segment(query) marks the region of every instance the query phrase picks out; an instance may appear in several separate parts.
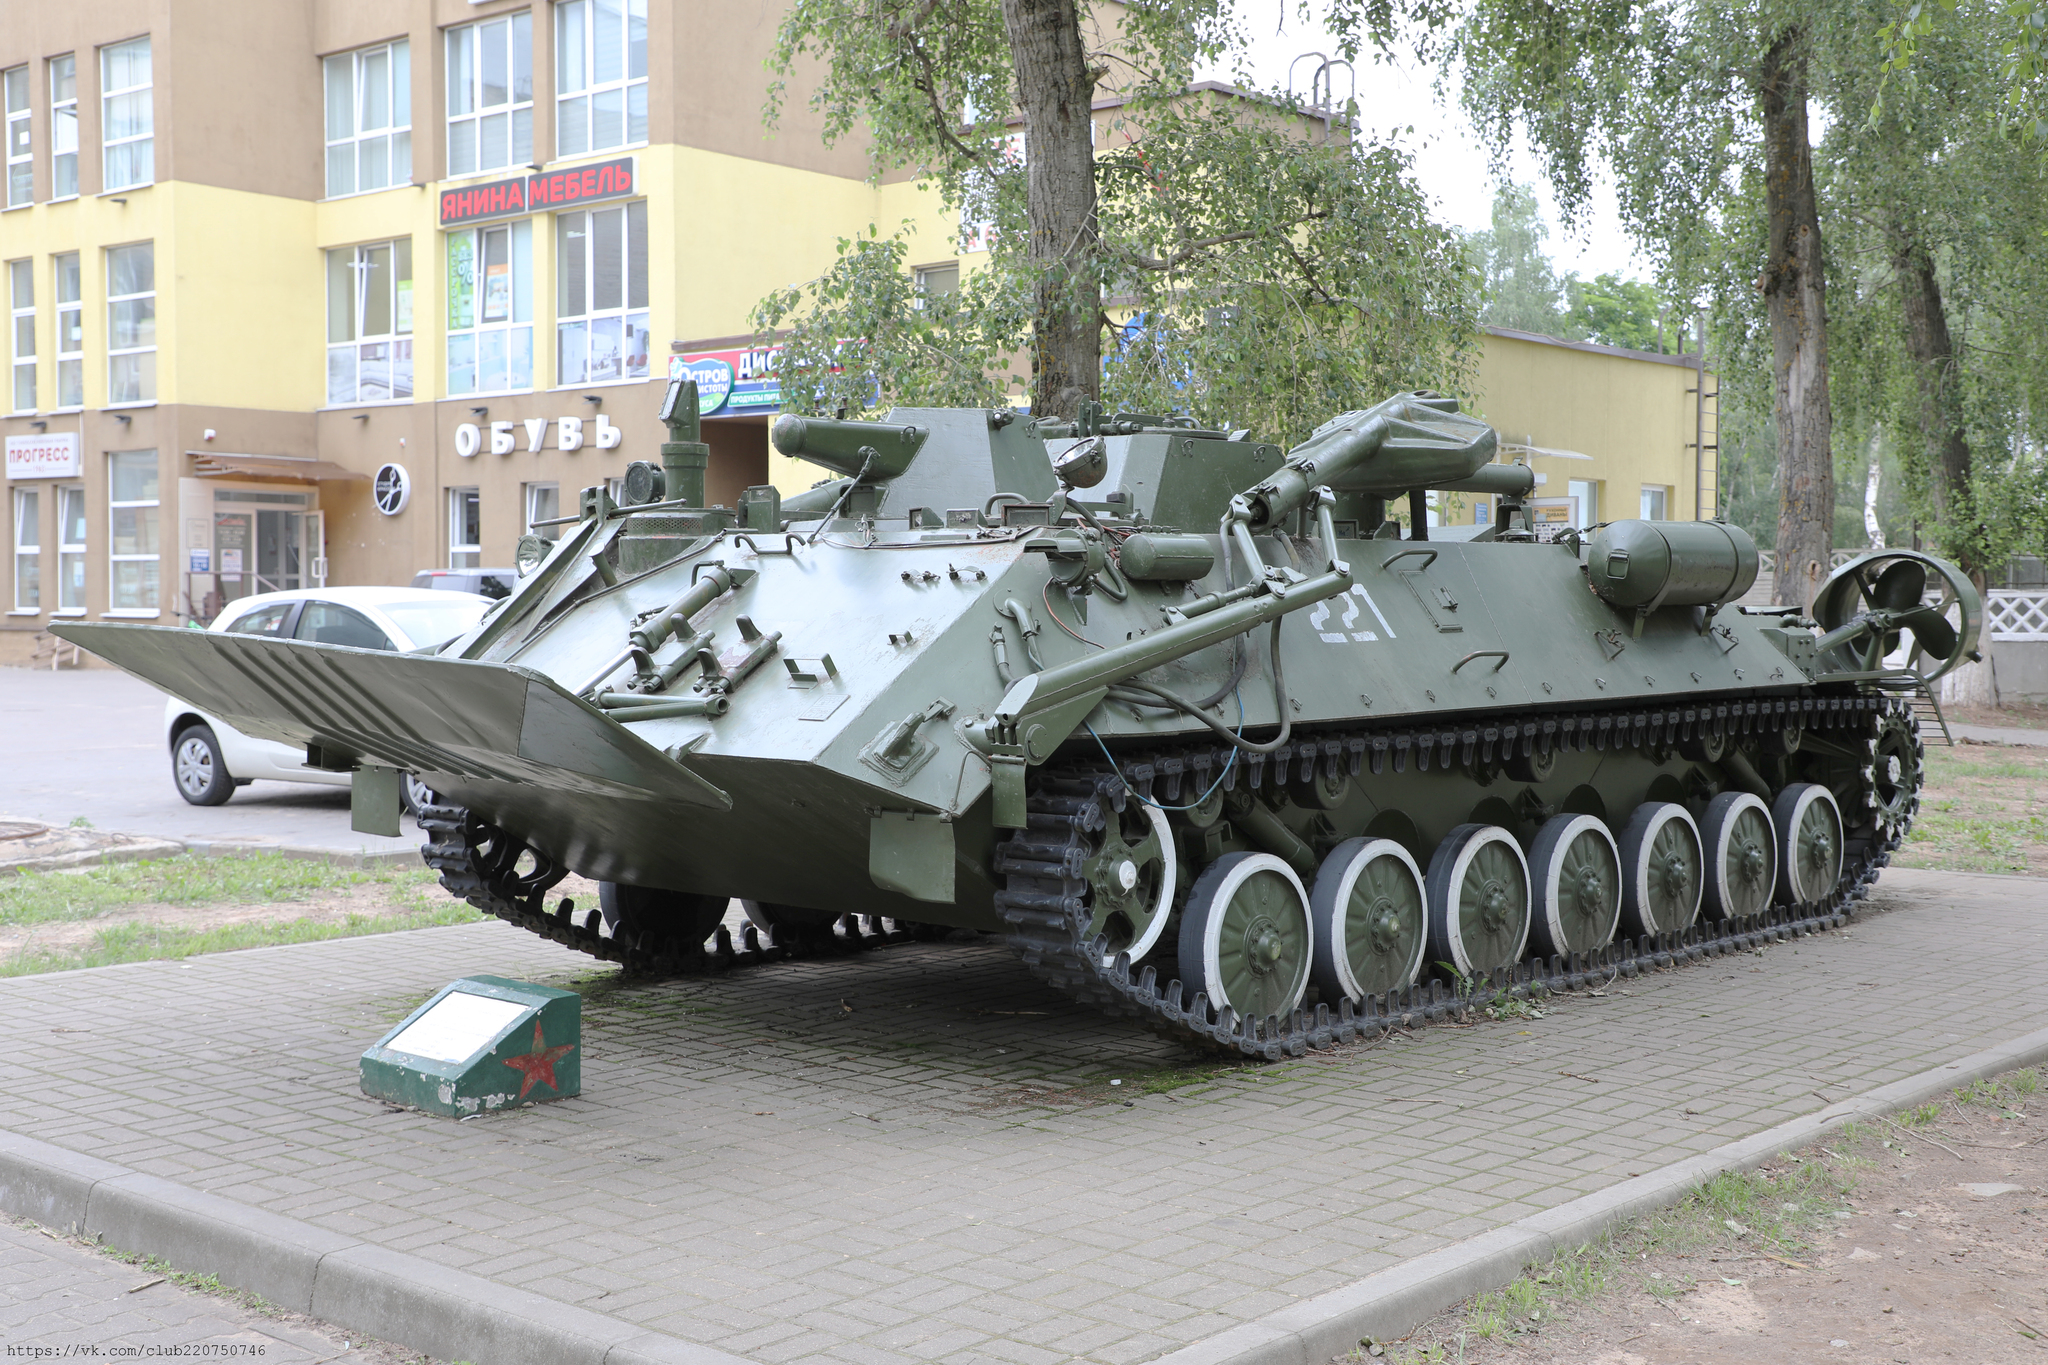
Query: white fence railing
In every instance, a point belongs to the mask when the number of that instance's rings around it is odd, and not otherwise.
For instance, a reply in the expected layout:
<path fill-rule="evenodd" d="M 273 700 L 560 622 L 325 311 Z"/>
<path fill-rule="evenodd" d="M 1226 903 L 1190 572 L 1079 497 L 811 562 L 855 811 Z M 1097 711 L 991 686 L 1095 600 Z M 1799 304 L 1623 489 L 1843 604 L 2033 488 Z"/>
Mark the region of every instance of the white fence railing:
<path fill-rule="evenodd" d="M 1867 548 L 1838 549 L 1831 551 L 1830 559 L 1830 571 L 1838 569 L 1857 556 L 1867 552 Z M 1760 549 L 1758 553 L 1759 557 L 1759 578 L 1775 574 L 1775 555 L 1773 550 Z"/>
<path fill-rule="evenodd" d="M 1984 636 L 1995 641 L 2048 641 L 2048 589 L 1992 589 L 1986 593 Z"/>

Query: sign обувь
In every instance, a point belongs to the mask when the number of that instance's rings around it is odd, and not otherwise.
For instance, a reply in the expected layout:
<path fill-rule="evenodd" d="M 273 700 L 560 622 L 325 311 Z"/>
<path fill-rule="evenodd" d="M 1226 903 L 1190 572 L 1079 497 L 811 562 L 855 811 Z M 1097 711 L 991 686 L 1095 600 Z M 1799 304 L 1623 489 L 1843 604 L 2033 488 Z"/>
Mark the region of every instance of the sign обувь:
<path fill-rule="evenodd" d="M 622 442 L 623 430 L 612 425 L 606 416 L 600 414 L 592 418 L 566 416 L 558 418 L 535 417 L 517 421 L 494 421 L 489 424 L 489 448 L 492 454 L 506 455 L 518 448 L 518 430 L 524 429 L 526 451 L 538 452 L 546 448 L 550 422 L 556 426 L 554 448 L 567 453 L 583 449 L 586 444 L 600 450 L 616 449 Z M 456 426 L 454 437 L 456 454 L 465 458 L 476 456 L 485 445 L 485 432 L 479 424 L 466 422 Z"/>

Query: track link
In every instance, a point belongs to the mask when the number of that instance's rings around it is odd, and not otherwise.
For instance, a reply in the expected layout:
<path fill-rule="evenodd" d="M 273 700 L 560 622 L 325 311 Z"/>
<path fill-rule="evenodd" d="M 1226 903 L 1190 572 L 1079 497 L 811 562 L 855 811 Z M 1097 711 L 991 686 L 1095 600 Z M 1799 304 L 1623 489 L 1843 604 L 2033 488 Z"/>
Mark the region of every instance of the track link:
<path fill-rule="evenodd" d="M 700 975 L 806 956 L 851 952 L 908 941 L 923 936 L 879 917 L 844 915 L 834 923 L 829 944 L 819 936 L 794 937 L 782 943 L 750 922 L 742 926 L 738 943 L 723 925 L 708 939 L 697 943 L 654 930 L 606 932 L 596 906 L 581 911 L 566 897 L 550 913 L 544 897 L 567 873 L 542 854 L 461 806 L 429 805 L 419 811 L 418 824 L 429 840 L 422 847 L 423 859 L 440 874 L 441 886 L 481 911 L 602 961 L 618 962 L 626 975 L 653 977 Z"/>
<path fill-rule="evenodd" d="M 1007 880 L 995 903 L 1008 928 L 1007 941 L 1034 974 L 1082 1003 L 1143 1022 L 1166 1036 L 1269 1061 L 1382 1034 L 1396 1027 L 1450 1017 L 1507 997 L 1576 990 L 1842 926 L 1903 838 L 1918 804 L 1919 768 L 1914 766 L 1905 800 L 1878 801 L 1872 765 L 1875 741 L 1885 729 L 1906 729 L 1917 754 L 1917 725 L 1905 703 L 1886 697 L 1809 695 L 1661 710 L 1620 709 L 1423 728 L 1318 734 L 1241 765 L 1254 789 L 1298 763 L 1300 781 L 1311 781 L 1319 764 L 1355 777 L 1367 763 L 1376 775 L 1388 761 L 1399 774 L 1411 757 L 1426 772 L 1433 757 L 1445 767 L 1548 747 L 1626 748 L 1794 729 L 1815 731 L 1838 745 L 1855 742 L 1864 756 L 1852 802 L 1836 791 L 1846 834 L 1842 875 L 1827 898 L 1637 941 L 1622 939 L 1595 954 L 1525 960 L 1476 979 L 1469 991 L 1453 992 L 1436 979 L 1398 993 L 1262 1019 L 1239 1016 L 1120 954 L 1109 960 L 1106 939 L 1085 942 L 1088 885 L 1080 873 L 1107 821 L 1135 793 L 1149 798 L 1163 777 L 1166 801 L 1179 801 L 1185 776 L 1201 793 L 1222 769 L 1230 750 L 1194 744 L 1040 770 L 1028 793 L 1028 826 L 997 848 L 996 868 Z"/>

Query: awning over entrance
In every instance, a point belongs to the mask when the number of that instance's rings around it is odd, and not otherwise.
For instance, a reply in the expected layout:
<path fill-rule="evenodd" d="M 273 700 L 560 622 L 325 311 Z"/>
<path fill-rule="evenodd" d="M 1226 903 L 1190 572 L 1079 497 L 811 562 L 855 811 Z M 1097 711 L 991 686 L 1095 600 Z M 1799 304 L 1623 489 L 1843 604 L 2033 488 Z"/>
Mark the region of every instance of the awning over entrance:
<path fill-rule="evenodd" d="M 194 473 L 201 477 L 228 477 L 286 482 L 329 481 L 369 481 L 370 475 L 348 469 L 334 462 L 310 457 L 218 453 L 209 451 L 186 451 L 196 461 Z"/>

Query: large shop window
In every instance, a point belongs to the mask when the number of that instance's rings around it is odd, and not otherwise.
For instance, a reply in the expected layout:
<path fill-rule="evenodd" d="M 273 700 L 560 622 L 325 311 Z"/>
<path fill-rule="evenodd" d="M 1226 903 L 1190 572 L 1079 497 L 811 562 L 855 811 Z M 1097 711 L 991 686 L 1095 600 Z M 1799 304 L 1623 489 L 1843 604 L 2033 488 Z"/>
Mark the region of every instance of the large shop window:
<path fill-rule="evenodd" d="M 529 10 L 490 21 L 450 28 L 446 33 L 448 109 L 448 176 L 452 178 L 530 164 L 533 159 L 532 17 Z"/>
<path fill-rule="evenodd" d="M 85 607 L 85 592 L 87 544 L 86 490 L 81 485 L 58 488 L 59 572 L 59 611 L 67 613 L 81 613 Z"/>
<path fill-rule="evenodd" d="M 523 390 L 533 387 L 532 223 L 527 221 L 447 233 L 448 336 L 447 340 L 448 394 L 455 395 Z"/>
<path fill-rule="evenodd" d="M 647 141 L 647 0 L 564 0 L 556 5 L 557 120 L 556 125 L 557 156 L 566 158 Z"/>
<path fill-rule="evenodd" d="M 154 402 L 156 395 L 156 346 L 153 244 L 147 243 L 107 250 L 109 405 Z"/>
<path fill-rule="evenodd" d="M 160 567 L 158 457 L 154 450 L 109 453 L 110 520 L 110 608 L 117 611 L 154 610 L 159 607 L 159 573 Z"/>
<path fill-rule="evenodd" d="M 14 609 L 18 611 L 37 611 L 41 607 L 40 574 L 41 565 L 40 518 L 40 498 L 38 489 L 17 489 L 13 497 L 13 551 Z"/>
<path fill-rule="evenodd" d="M 84 404 L 83 385 L 82 282 L 79 252 L 57 254 L 52 258 L 56 305 L 56 368 L 57 386 L 56 407 L 60 409 L 79 408 Z"/>
<path fill-rule="evenodd" d="M 15 411 L 33 411 L 36 405 L 36 349 L 34 295 L 34 261 L 18 260 L 8 264 L 11 351 L 12 355 L 11 403 Z"/>
<path fill-rule="evenodd" d="M 101 48 L 102 138 L 104 155 L 103 190 L 109 192 L 153 183 L 153 107 L 151 45 L 147 37 Z"/>
<path fill-rule="evenodd" d="M 403 40 L 326 58 L 323 64 L 325 77 L 327 192 L 329 198 L 379 190 L 411 182 L 409 42 Z"/>
<path fill-rule="evenodd" d="M 412 318 L 413 285 L 410 237 L 390 241 L 327 251 L 328 305 L 327 403 L 337 405 L 410 399 L 413 395 Z"/>
<path fill-rule="evenodd" d="M 448 567 L 452 569 L 481 568 L 481 539 L 480 494 L 478 488 L 458 488 L 447 490 L 449 526 L 449 552 Z"/>
<path fill-rule="evenodd" d="M 52 173 L 51 198 L 55 200 L 77 197 L 78 191 L 78 148 L 77 65 L 75 53 L 51 58 L 49 65 L 52 104 L 50 142 Z"/>
<path fill-rule="evenodd" d="M 27 205 L 33 202 L 33 149 L 31 133 L 30 88 L 30 70 L 26 65 L 0 73 L 0 89 L 4 89 L 4 101 L 6 125 L 5 146 L 8 208 Z"/>
<path fill-rule="evenodd" d="M 647 269 L 647 208 L 643 200 L 616 208 L 557 215 L 558 341 L 557 384 L 564 386 L 645 377 L 648 371 L 649 331 Z"/>

